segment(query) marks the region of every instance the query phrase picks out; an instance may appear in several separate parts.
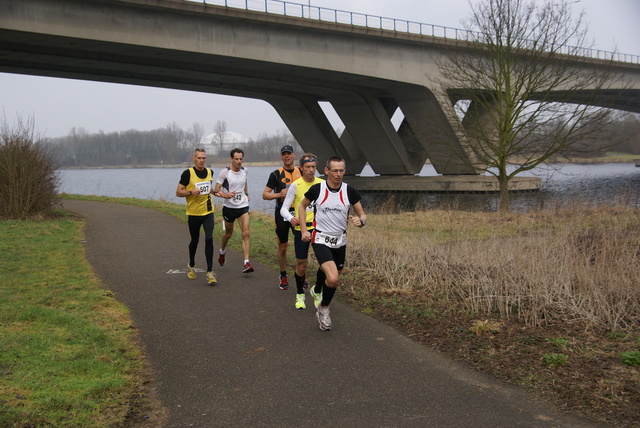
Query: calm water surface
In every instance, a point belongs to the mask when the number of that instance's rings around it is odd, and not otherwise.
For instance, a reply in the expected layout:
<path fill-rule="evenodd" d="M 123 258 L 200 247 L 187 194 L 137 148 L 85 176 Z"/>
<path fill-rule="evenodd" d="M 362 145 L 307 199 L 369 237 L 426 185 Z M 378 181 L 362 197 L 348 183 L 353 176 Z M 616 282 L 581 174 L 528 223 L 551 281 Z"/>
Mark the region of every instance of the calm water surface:
<path fill-rule="evenodd" d="M 602 204 L 621 201 L 640 206 L 640 169 L 632 163 L 609 163 L 592 165 L 564 164 L 551 167 L 540 167 L 525 175 L 542 177 L 543 189 L 539 192 L 512 195 L 513 210 L 524 211 L 537 207 L 542 207 L 576 198 Z M 184 203 L 184 198 L 175 198 L 175 190 L 184 167 L 175 168 L 101 169 L 60 170 L 60 191 L 75 194 L 162 200 Z M 404 193 L 395 195 L 377 194 L 363 195 L 363 203 L 367 209 L 380 204 L 392 196 L 394 200 L 409 209 L 424 209 L 438 206 L 442 204 L 453 204 L 462 209 L 496 210 L 498 203 L 497 195 L 488 194 L 410 194 Z M 251 209 L 270 213 L 274 208 L 274 202 L 262 200 L 261 195 L 267 181 L 268 176 L 276 167 L 248 167 L 249 177 L 249 190 Z M 436 176 L 436 171 L 429 165 L 425 165 L 420 176 Z M 367 166 L 361 175 L 374 175 L 372 170 Z M 215 176 L 219 173 L 220 168 L 214 168 Z"/>

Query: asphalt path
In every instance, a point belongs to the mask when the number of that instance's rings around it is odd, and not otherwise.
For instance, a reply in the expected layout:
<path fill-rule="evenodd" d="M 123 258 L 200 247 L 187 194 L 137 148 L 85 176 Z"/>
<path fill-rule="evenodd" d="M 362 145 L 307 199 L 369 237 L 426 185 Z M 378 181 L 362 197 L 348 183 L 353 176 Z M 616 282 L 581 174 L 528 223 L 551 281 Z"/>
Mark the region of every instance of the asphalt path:
<path fill-rule="evenodd" d="M 153 382 L 162 404 L 169 411 L 167 420 L 149 420 L 146 425 L 173 427 L 594 427 L 598 425 L 584 419 L 564 414 L 519 389 L 477 372 L 403 336 L 400 332 L 335 300 L 332 304 L 333 329 L 328 332 L 319 330 L 311 297 L 307 295 L 307 310 L 295 310 L 295 286 L 284 292 L 277 287 L 278 271 L 251 260 L 256 272 L 241 274 L 242 255 L 229 250 L 225 267 L 213 262 L 218 284 L 210 287 L 206 281 L 202 238 L 196 259 L 196 267 L 201 269 L 196 280 L 188 280 L 186 273 L 189 235 L 186 224 L 168 215 L 147 208 L 100 202 L 64 200 L 63 208 L 86 217 L 84 245 L 87 259 L 102 282 L 129 310 L 155 374 Z M 220 219 L 216 219 L 215 238 L 221 235 Z"/>

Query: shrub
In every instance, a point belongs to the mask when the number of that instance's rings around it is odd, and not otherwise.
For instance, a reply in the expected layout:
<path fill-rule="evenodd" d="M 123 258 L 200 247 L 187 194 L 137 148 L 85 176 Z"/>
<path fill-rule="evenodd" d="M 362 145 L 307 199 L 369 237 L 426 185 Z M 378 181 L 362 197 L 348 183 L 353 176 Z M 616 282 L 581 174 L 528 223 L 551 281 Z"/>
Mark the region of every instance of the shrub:
<path fill-rule="evenodd" d="M 621 360 L 623 364 L 631 366 L 640 366 L 640 351 L 628 351 L 630 352 L 625 352 L 621 354 Z"/>
<path fill-rule="evenodd" d="M 47 216 L 51 214 L 55 205 L 59 181 L 57 174 L 57 164 L 53 156 L 34 131 L 34 122 L 31 118 L 26 121 L 18 118 L 17 125 L 13 128 L 9 127 L 5 119 L 0 127 L 0 218 L 11 219 L 22 219 L 39 216 Z"/>
<path fill-rule="evenodd" d="M 559 348 L 564 348 L 569 344 L 569 340 L 559 337 L 557 338 L 547 338 L 546 341 L 558 347 Z"/>
<path fill-rule="evenodd" d="M 556 367 L 567 363 L 569 359 L 568 355 L 560 353 L 548 353 L 543 356 L 543 361 L 550 367 Z"/>

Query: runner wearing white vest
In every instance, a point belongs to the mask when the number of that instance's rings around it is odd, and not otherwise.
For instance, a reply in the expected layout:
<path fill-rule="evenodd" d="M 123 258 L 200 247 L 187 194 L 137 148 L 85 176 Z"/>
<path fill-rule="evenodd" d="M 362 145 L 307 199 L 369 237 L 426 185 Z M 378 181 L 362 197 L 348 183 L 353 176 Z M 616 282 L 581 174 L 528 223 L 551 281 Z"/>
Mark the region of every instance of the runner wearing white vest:
<path fill-rule="evenodd" d="M 223 205 L 222 214 L 224 221 L 224 231 L 222 237 L 218 261 L 221 266 L 225 264 L 227 244 L 233 233 L 234 227 L 234 222 L 237 220 L 242 232 L 242 249 L 244 257 L 244 262 L 242 272 L 247 273 L 253 272 L 254 270 L 249 261 L 250 243 L 249 220 L 249 202 L 250 198 L 248 193 L 247 178 L 247 171 L 242 165 L 244 154 L 242 149 L 236 148 L 230 151 L 231 162 L 231 166 L 226 168 L 221 171 L 216 181 L 214 195 L 225 199 Z"/>
<path fill-rule="evenodd" d="M 298 208 L 298 213 L 305 213 L 308 206 L 315 203 L 314 231 L 310 234 L 304 218 L 298 218 L 301 230 L 302 240 L 311 242 L 317 260 L 320 266 L 316 285 L 309 290 L 317 308 L 316 316 L 321 330 L 331 330 L 331 322 L 329 306 L 339 283 L 339 276 L 344 266 L 346 251 L 346 234 L 349 218 L 356 227 L 363 227 L 367 219 L 360 202 L 361 197 L 357 190 L 342 181 L 346 170 L 346 165 L 343 159 L 337 156 L 329 159 L 324 169 L 327 180 L 311 187 L 305 194 Z M 352 206 L 357 216 L 350 217 L 349 214 Z"/>

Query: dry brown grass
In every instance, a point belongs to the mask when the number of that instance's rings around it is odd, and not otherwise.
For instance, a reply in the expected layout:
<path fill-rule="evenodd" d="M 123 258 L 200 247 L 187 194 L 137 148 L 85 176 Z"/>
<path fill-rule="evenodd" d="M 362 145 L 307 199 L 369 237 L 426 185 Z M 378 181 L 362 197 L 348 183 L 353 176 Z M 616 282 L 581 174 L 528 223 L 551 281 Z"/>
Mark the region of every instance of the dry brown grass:
<path fill-rule="evenodd" d="M 430 293 L 463 303 L 468 311 L 480 314 L 497 314 L 504 318 L 516 318 L 537 326 L 560 320 L 581 322 L 588 326 L 624 329 L 637 324 L 640 310 L 640 211 L 635 208 L 575 208 L 570 210 L 524 214 L 473 213 L 458 211 L 432 211 L 386 215 L 378 214 L 364 230 L 349 234 L 349 265 L 382 277 L 384 282 L 371 284 L 377 292 Z"/>
<path fill-rule="evenodd" d="M 627 365 L 621 361 L 622 354 L 640 352 L 640 208 L 565 206 L 562 210 L 515 214 L 465 212 L 454 209 L 369 215 L 366 228 L 349 231 L 347 263 L 339 295 L 364 312 L 394 324 L 412 338 L 502 379 L 523 386 L 566 411 L 577 412 L 616 427 L 637 427 L 640 420 L 640 367 Z"/>

